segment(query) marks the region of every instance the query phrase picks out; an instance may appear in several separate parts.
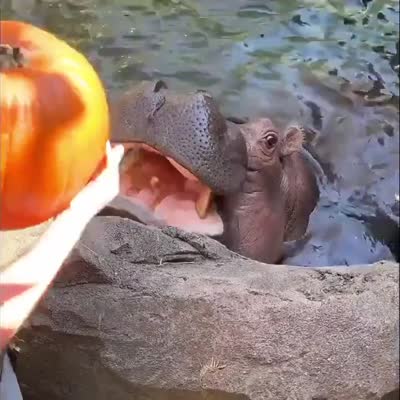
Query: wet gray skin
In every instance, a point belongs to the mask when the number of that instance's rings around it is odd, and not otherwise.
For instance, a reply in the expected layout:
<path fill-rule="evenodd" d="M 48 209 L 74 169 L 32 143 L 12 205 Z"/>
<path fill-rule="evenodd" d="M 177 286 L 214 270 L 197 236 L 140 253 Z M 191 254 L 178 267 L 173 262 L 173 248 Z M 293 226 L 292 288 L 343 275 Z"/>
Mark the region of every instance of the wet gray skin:
<path fill-rule="evenodd" d="M 165 81 L 142 81 L 111 102 L 112 130 L 112 141 L 121 143 L 140 142 L 153 147 L 164 155 L 172 158 L 209 186 L 215 194 L 224 194 L 237 191 L 244 178 L 247 161 L 246 146 L 239 129 L 227 129 L 227 124 L 214 99 L 207 92 L 199 91 L 189 94 L 181 94 L 169 91 Z"/>
<path fill-rule="evenodd" d="M 227 120 L 222 116 L 216 103 L 210 95 L 202 92 L 186 95 L 169 91 L 164 82 L 143 82 L 123 95 L 112 103 L 113 115 L 112 141 L 122 143 L 140 142 L 150 146 L 177 161 L 219 194 L 217 200 L 218 210 L 224 224 L 224 231 L 220 239 L 233 251 L 261 262 L 276 263 L 283 258 L 283 243 L 301 238 L 306 232 L 310 216 L 319 199 L 319 190 L 315 174 L 303 146 L 304 134 L 298 127 L 291 127 L 285 130 L 278 130 L 268 118 L 260 118 L 247 123 L 233 119 Z"/>

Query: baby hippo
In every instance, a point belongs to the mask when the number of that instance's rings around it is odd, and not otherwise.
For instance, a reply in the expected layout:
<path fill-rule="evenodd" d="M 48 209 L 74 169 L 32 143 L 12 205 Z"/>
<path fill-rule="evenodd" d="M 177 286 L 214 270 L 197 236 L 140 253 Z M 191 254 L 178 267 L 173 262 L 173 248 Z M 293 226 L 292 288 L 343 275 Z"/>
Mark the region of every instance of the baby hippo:
<path fill-rule="evenodd" d="M 245 256 L 262 262 L 273 263 L 279 262 L 283 256 L 283 242 L 299 239 L 307 230 L 310 215 L 316 206 L 319 198 L 319 190 L 315 175 L 310 163 L 311 158 L 303 147 L 304 134 L 298 127 L 291 127 L 285 131 L 278 131 L 269 119 L 263 118 L 252 122 L 240 124 L 240 129 L 245 140 L 247 151 L 247 169 L 245 178 L 240 189 L 236 193 L 221 197 L 218 201 L 219 208 L 224 225 L 222 240 L 230 249 Z"/>
<path fill-rule="evenodd" d="M 310 215 L 315 207 L 319 197 L 317 181 L 303 145 L 303 132 L 295 127 L 279 132 L 269 119 L 257 119 L 247 123 L 242 121 L 224 118 L 211 94 L 203 91 L 185 94 L 173 92 L 163 81 L 139 83 L 120 96 L 112 105 L 112 141 L 125 144 L 127 154 L 121 167 L 121 197 L 127 202 L 147 210 L 148 218 L 143 212 L 139 218 L 142 222 L 160 226 L 165 225 L 175 226 L 187 231 L 218 237 L 228 248 L 247 257 L 267 263 L 277 263 L 283 258 L 283 242 L 300 238 L 306 231 Z"/>

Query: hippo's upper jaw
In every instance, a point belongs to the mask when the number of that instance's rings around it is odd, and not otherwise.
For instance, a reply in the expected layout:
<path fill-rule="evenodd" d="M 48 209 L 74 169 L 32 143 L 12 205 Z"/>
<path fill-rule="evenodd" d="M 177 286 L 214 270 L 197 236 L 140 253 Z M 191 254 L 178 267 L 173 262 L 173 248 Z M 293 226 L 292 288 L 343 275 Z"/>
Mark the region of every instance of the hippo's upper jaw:
<path fill-rule="evenodd" d="M 147 207 L 160 220 L 171 226 L 176 226 L 189 231 L 211 235 L 220 235 L 223 230 L 222 221 L 215 209 L 213 194 L 224 195 L 238 190 L 246 174 L 247 158 L 246 145 L 239 129 L 227 129 L 226 122 L 213 98 L 203 90 L 192 94 L 178 94 L 170 92 L 163 81 L 144 81 L 125 93 L 115 102 L 111 104 L 112 118 L 112 142 L 123 143 L 127 149 L 126 155 L 121 165 L 121 193 L 135 202 Z"/>

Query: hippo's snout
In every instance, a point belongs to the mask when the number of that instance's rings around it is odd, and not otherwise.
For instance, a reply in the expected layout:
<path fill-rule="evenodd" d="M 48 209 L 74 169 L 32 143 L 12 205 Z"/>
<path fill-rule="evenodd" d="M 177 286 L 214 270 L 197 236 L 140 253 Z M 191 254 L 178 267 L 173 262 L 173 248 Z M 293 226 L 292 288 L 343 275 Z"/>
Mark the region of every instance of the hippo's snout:
<path fill-rule="evenodd" d="M 208 93 L 201 91 L 190 94 L 179 94 L 169 91 L 165 83 L 161 81 L 155 82 L 143 82 L 122 96 L 117 103 L 112 104 L 112 140 L 116 142 L 140 142 L 152 147 L 168 158 L 172 159 L 189 171 L 210 188 L 215 194 L 227 194 L 237 190 L 245 178 L 247 161 L 246 145 L 240 130 L 236 127 L 228 126 L 215 101 Z"/>

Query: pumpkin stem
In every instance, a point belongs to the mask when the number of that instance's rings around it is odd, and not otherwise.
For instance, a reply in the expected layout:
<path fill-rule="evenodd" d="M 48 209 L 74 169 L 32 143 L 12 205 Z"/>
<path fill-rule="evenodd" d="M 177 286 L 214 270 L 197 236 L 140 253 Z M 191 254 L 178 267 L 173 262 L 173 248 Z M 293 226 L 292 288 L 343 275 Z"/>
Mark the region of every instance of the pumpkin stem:
<path fill-rule="evenodd" d="M 13 47 L 7 44 L 0 44 L 0 70 L 6 69 L 19 68 L 23 67 L 24 62 L 24 58 L 20 48 L 18 47 Z"/>

